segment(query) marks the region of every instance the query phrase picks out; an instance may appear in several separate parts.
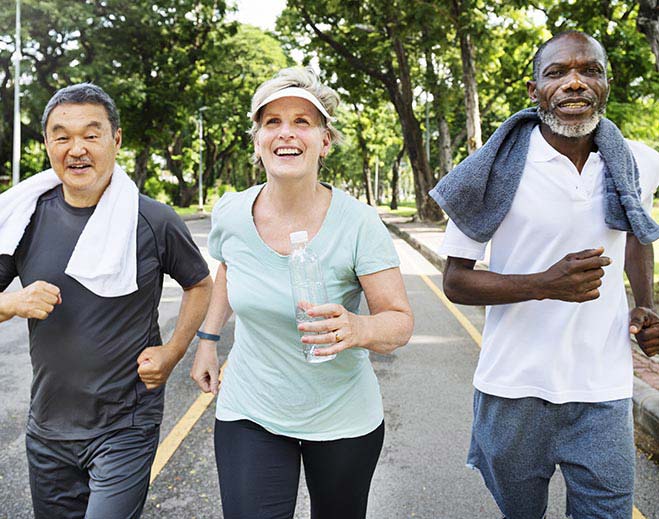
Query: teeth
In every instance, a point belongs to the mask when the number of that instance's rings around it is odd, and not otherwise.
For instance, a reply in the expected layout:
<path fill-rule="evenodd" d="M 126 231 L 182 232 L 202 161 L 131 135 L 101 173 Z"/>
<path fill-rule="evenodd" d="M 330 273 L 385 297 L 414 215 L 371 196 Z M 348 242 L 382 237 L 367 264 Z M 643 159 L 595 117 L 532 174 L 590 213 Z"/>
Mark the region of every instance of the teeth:
<path fill-rule="evenodd" d="M 299 150 L 295 148 L 281 148 L 276 150 L 275 154 L 279 156 L 286 155 L 299 155 L 301 154 L 300 150 Z"/>
<path fill-rule="evenodd" d="M 582 107 L 587 105 L 587 103 L 583 102 L 567 102 L 569 103 L 564 103 L 561 105 L 562 107 L 575 108 Z"/>

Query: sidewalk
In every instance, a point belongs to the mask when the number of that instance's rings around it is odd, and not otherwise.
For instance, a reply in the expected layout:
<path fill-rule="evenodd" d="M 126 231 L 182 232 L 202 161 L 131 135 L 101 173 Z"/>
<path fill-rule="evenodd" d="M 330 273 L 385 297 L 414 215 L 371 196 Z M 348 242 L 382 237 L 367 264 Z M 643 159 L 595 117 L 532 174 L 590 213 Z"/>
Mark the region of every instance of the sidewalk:
<path fill-rule="evenodd" d="M 644 355 L 633 342 L 634 383 L 633 406 L 637 437 L 652 454 L 659 455 L 659 355 L 651 359 Z M 412 222 L 410 218 L 398 216 L 383 212 L 380 216 L 389 229 L 416 249 L 429 261 L 442 272 L 447 258 L 441 256 L 436 252 L 443 239 L 444 233 L 434 224 Z M 476 268 L 487 268 L 486 263 L 478 262 Z"/>

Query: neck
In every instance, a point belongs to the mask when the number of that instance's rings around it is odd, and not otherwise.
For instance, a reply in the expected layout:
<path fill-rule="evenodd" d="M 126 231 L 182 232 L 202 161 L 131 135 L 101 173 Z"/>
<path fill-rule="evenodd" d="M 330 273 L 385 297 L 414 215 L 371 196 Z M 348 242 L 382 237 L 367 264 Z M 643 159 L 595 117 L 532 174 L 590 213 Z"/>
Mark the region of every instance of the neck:
<path fill-rule="evenodd" d="M 547 124 L 541 123 L 541 132 L 546 141 L 555 149 L 570 159 L 577 169 L 580 174 L 587 160 L 589 155 L 592 151 L 596 151 L 596 147 L 594 141 L 594 133 L 581 137 L 566 137 L 552 132 Z"/>
<path fill-rule="evenodd" d="M 69 188 L 65 185 L 62 186 L 63 190 L 64 199 L 70 206 L 79 208 L 92 207 L 97 205 L 109 183 L 109 182 L 98 189 L 91 189 L 82 191 Z"/>
<path fill-rule="evenodd" d="M 312 210 L 318 206 L 320 198 L 327 193 L 327 189 L 319 183 L 316 176 L 297 180 L 285 181 L 269 178 L 261 194 L 279 214 L 297 215 L 306 215 L 311 214 Z"/>

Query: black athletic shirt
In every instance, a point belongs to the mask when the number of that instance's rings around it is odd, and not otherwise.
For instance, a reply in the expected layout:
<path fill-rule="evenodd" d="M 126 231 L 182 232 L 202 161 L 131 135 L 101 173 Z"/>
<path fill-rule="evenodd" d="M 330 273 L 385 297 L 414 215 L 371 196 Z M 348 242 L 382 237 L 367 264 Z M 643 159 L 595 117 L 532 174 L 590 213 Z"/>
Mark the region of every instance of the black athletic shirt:
<path fill-rule="evenodd" d="M 209 274 L 208 268 L 185 225 L 172 209 L 140 194 L 137 236 L 137 255 L 138 291 L 125 296 L 108 298 L 98 297 L 64 272 L 77 241 L 94 208 L 76 208 L 65 203 L 61 185 L 40 196 L 36 210 L 14 255 L 0 255 L 0 292 L 18 275 L 24 287 L 40 279 L 61 288 L 62 301 L 45 320 L 29 319 L 29 343 L 33 372 L 30 407 L 27 427 L 29 432 L 45 438 L 70 440 L 92 438 L 111 430 L 136 425 L 158 424 L 162 420 L 164 387 L 148 392 L 138 376 L 136 359 L 144 348 L 162 344 L 158 323 L 158 307 L 163 285 L 163 276 L 166 272 L 183 287 L 195 285 Z"/>

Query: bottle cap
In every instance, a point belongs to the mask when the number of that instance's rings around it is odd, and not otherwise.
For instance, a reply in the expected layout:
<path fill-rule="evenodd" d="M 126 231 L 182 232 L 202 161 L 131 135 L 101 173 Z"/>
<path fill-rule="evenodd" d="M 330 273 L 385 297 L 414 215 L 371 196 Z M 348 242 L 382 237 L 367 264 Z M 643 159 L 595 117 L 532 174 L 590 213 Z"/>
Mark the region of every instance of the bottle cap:
<path fill-rule="evenodd" d="M 307 242 L 308 240 L 308 235 L 307 231 L 300 231 L 296 232 L 290 233 L 289 238 L 290 236 L 290 242 L 293 244 Z"/>

